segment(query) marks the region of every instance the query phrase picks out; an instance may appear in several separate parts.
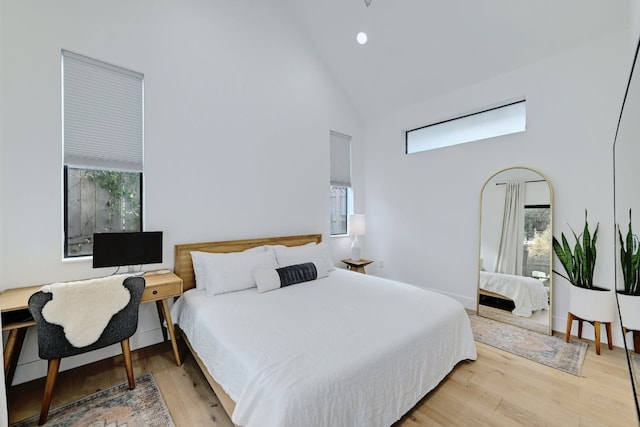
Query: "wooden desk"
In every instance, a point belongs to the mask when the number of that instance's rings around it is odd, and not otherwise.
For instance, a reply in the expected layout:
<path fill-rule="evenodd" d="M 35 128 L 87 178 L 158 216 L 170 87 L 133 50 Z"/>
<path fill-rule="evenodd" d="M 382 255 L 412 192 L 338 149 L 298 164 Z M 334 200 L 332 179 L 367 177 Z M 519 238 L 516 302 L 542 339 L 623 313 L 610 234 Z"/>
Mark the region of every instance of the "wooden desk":
<path fill-rule="evenodd" d="M 28 310 L 28 303 L 29 297 L 40 289 L 42 285 L 28 287 L 8 289 L 0 294 L 0 310 L 3 316 L 2 330 L 10 332 L 4 351 L 4 369 L 6 386 L 9 387 L 12 383 L 19 356 L 28 327 L 36 325 Z M 156 302 L 157 309 L 163 334 L 164 340 L 167 341 L 167 330 L 170 338 L 177 365 L 182 365 L 178 349 L 174 325 L 171 318 L 168 299 L 181 296 L 183 283 L 181 279 L 173 273 L 157 274 L 151 272 L 145 274 L 145 289 L 141 298 L 141 303 Z M 167 329 L 162 325 L 166 319 Z"/>

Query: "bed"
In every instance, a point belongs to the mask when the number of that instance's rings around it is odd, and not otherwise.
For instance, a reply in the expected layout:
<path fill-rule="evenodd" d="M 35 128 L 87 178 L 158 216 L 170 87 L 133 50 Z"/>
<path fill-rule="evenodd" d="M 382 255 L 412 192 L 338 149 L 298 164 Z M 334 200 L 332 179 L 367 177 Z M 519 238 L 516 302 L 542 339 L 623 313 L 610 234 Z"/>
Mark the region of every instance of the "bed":
<path fill-rule="evenodd" d="M 515 307 L 512 311 L 512 315 L 523 317 L 531 317 L 534 311 L 549 309 L 549 298 L 548 291 L 543 282 L 538 279 L 528 277 L 483 271 L 480 271 L 479 287 L 481 295 L 485 295 L 498 298 L 513 300 Z"/>
<path fill-rule="evenodd" d="M 321 234 L 275 238 L 179 245 L 175 249 L 175 272 L 183 279 L 185 292 L 172 307 L 172 316 L 196 361 L 233 422 L 245 427 L 340 426 L 388 426 L 398 420 L 431 390 L 437 386 L 460 361 L 476 359 L 477 355 L 469 319 L 463 306 L 452 298 L 406 284 L 340 269 L 331 270 L 327 276 L 260 293 L 260 286 L 211 296 L 206 289 L 197 289 L 191 252 L 235 253 L 263 245 L 281 245 L 295 249 L 305 244 L 320 248 Z"/>

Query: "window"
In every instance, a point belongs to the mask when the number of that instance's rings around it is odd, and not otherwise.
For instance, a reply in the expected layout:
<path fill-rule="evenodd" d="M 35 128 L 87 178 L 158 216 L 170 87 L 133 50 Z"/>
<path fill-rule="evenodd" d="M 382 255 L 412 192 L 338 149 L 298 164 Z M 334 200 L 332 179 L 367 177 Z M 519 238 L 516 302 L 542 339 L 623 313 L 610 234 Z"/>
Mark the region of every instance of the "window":
<path fill-rule="evenodd" d="M 532 277 L 543 278 L 548 277 L 552 273 L 549 269 L 552 243 L 551 227 L 549 227 L 551 220 L 551 214 L 550 205 L 526 205 L 524 211 L 524 234 L 523 269 L 522 274 L 527 277 Z"/>
<path fill-rule="evenodd" d="M 330 235 L 340 235 L 347 234 L 347 218 L 350 188 L 346 187 L 332 186 L 330 188 L 331 214 L 331 228 Z"/>
<path fill-rule="evenodd" d="M 330 235 L 340 235 L 347 234 L 347 215 L 352 209 L 351 170 L 351 137 L 331 130 L 330 135 L 331 182 L 330 180 Z"/>
<path fill-rule="evenodd" d="M 406 132 L 406 153 L 410 154 L 484 139 L 526 131 L 526 101 L 520 101 L 437 123 L 411 130 Z"/>
<path fill-rule="evenodd" d="M 62 77 L 64 166 L 63 172 L 64 198 L 64 258 L 93 255 L 93 232 L 142 231 L 143 145 L 143 75 L 135 72 L 63 50 L 62 55 Z"/>

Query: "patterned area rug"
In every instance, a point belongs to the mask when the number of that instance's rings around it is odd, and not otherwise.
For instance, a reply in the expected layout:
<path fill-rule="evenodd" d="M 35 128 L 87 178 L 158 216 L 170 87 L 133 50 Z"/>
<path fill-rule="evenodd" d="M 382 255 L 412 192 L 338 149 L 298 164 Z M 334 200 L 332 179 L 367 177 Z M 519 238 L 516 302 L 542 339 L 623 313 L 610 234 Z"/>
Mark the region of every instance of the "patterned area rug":
<path fill-rule="evenodd" d="M 483 317 L 521 327 L 544 334 L 548 333 L 549 327 L 548 320 L 545 324 L 534 320 L 534 317 L 529 318 L 525 318 L 513 315 L 509 312 L 491 307 L 480 305 L 479 308 L 480 312 L 479 314 Z M 544 310 L 541 312 L 536 312 L 538 316 L 544 316 L 548 319 L 548 310 Z"/>
<path fill-rule="evenodd" d="M 469 313 L 475 340 L 480 342 L 562 371 L 579 376 L 586 354 L 588 343 L 572 340 L 568 344 L 560 337 L 542 334 L 485 318 Z"/>
<path fill-rule="evenodd" d="M 59 427 L 127 427 L 160 426 L 175 427 L 162 396 L 152 375 L 146 374 L 136 380 L 136 387 L 133 391 L 128 389 L 128 382 L 93 394 L 81 399 L 50 411 L 46 426 Z M 36 416 L 11 425 L 11 427 L 26 427 L 37 426 L 39 416 Z"/>

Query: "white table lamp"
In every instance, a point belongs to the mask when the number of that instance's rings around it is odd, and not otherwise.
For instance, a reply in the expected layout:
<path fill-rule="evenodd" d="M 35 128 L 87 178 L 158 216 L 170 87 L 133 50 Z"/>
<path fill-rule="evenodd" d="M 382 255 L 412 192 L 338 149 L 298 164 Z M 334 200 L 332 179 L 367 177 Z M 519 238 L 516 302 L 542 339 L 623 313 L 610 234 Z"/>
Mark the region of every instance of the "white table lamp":
<path fill-rule="evenodd" d="M 351 259 L 358 262 L 361 258 L 361 250 L 358 239 L 358 236 L 365 234 L 365 214 L 353 214 L 348 216 L 348 234 L 354 236 L 353 242 L 351 246 Z"/>

